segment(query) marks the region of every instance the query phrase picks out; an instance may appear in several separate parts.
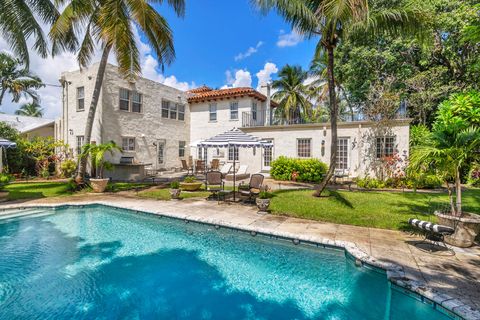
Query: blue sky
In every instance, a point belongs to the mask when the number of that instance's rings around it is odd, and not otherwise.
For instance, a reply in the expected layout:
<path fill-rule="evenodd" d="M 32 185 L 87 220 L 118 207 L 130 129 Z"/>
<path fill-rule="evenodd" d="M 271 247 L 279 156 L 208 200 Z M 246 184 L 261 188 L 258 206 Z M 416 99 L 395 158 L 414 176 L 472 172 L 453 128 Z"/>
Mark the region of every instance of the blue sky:
<path fill-rule="evenodd" d="M 175 16 L 172 9 L 164 5 L 155 5 L 158 11 L 167 19 L 174 34 L 176 54 L 176 59 L 173 64 L 166 66 L 163 75 L 157 61 L 147 44 L 144 36 L 137 34 L 137 41 L 140 48 L 143 76 L 184 90 L 205 84 L 215 88 L 250 85 L 256 89 L 259 81 L 265 82 L 275 78 L 277 71 L 285 64 L 299 64 L 307 68 L 315 48 L 315 40 L 306 40 L 291 30 L 290 26 L 274 12 L 264 16 L 247 0 L 186 0 L 186 13 L 183 19 Z M 43 59 L 34 53 L 31 53 L 31 71 L 41 77 L 45 83 L 57 84 L 62 71 L 78 70 L 78 65 L 74 54 L 64 53 L 54 58 Z M 44 117 L 53 118 L 60 116 L 61 110 L 61 92 L 59 88 L 50 86 L 38 90 L 45 113 Z M 11 103 L 8 95 L 0 108 L 1 112 L 12 113 L 28 100 L 23 99 L 18 103 Z M 8 44 L 0 37 L 0 50 L 9 50 Z M 109 61 L 115 63 L 112 54 Z"/>

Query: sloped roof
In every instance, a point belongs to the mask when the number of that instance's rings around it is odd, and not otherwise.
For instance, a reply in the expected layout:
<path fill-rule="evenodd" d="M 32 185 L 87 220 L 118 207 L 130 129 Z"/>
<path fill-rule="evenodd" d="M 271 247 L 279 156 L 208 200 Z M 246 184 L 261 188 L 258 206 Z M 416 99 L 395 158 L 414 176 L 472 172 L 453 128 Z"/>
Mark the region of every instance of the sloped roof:
<path fill-rule="evenodd" d="M 16 115 L 4 114 L 0 114 L 0 122 L 5 122 L 16 129 L 21 133 L 27 132 L 46 126 L 50 125 L 54 125 L 54 120 L 50 119 L 34 117 Z"/>
<path fill-rule="evenodd" d="M 220 89 L 212 89 L 206 86 L 203 86 L 198 88 L 187 91 L 189 95 L 188 102 L 191 103 L 201 102 L 231 98 L 236 98 L 246 96 L 255 98 L 263 102 L 266 101 L 267 97 L 261 93 L 254 89 L 250 87 L 240 87 Z M 276 106 L 275 102 L 271 101 L 272 106 Z"/>

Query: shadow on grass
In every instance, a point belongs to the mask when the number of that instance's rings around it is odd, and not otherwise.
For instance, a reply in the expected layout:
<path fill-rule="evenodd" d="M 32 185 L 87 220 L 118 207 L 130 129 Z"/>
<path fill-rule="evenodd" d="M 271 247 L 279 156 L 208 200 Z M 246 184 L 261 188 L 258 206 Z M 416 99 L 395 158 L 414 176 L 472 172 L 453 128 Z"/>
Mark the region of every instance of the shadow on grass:
<path fill-rule="evenodd" d="M 354 209 L 354 207 L 352 203 L 336 190 L 330 190 L 329 188 L 329 193 L 335 200 L 343 205 L 348 207 L 352 209 Z"/>

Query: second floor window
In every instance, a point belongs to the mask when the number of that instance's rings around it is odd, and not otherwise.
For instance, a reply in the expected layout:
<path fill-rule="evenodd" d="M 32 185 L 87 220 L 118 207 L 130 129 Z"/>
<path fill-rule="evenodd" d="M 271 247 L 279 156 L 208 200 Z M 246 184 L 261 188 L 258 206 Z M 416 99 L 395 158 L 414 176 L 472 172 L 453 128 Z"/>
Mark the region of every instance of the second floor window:
<path fill-rule="evenodd" d="M 177 117 L 177 104 L 171 103 L 170 104 L 170 119 L 176 119 Z"/>
<path fill-rule="evenodd" d="M 377 137 L 376 140 L 376 158 L 379 159 L 386 157 L 392 157 L 395 151 L 396 136 L 385 136 L 383 137 Z"/>
<path fill-rule="evenodd" d="M 311 139 L 309 138 L 305 138 L 307 139 L 297 139 L 297 156 L 300 158 L 307 158 L 311 157 Z"/>
<path fill-rule="evenodd" d="M 215 104 L 210 104 L 209 107 L 209 121 L 216 121 L 217 119 L 217 105 Z"/>
<path fill-rule="evenodd" d="M 82 87 L 77 87 L 77 110 L 79 111 L 83 111 L 85 108 L 85 93 L 83 85 Z"/>
<path fill-rule="evenodd" d="M 162 100 L 162 118 L 169 118 L 169 114 L 170 102 L 166 100 Z"/>
<path fill-rule="evenodd" d="M 125 151 L 135 151 L 135 138 L 131 137 L 123 137 L 122 140 L 122 150 Z"/>
<path fill-rule="evenodd" d="M 178 120 L 183 121 L 184 121 L 185 117 L 185 105 L 181 104 L 176 104 L 179 106 L 177 107 L 178 113 Z"/>
<path fill-rule="evenodd" d="M 230 119 L 233 120 L 238 120 L 238 102 L 231 102 L 230 105 Z"/>
<path fill-rule="evenodd" d="M 257 119 L 257 102 L 252 102 L 251 115 L 252 113 L 252 119 L 256 121 Z"/>
<path fill-rule="evenodd" d="M 138 92 L 129 90 L 124 88 L 120 88 L 119 99 L 119 109 L 125 111 L 135 112 L 138 113 L 142 112 L 142 94 Z"/>

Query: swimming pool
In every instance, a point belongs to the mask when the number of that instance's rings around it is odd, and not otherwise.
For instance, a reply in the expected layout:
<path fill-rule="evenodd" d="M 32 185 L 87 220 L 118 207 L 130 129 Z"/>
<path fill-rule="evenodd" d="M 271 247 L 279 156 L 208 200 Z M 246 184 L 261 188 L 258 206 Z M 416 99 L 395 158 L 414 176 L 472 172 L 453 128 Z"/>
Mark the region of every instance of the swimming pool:
<path fill-rule="evenodd" d="M 30 211 L 31 215 L 0 220 L 0 319 L 27 318 L 53 318 L 57 319 L 90 318 L 116 319 L 121 318 L 195 319 L 449 319 L 445 314 L 392 288 L 384 273 L 355 265 L 342 250 L 324 249 L 258 236 L 254 237 L 244 232 L 153 216 L 105 206 L 88 206 L 83 208 L 71 207 Z"/>

